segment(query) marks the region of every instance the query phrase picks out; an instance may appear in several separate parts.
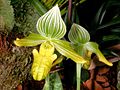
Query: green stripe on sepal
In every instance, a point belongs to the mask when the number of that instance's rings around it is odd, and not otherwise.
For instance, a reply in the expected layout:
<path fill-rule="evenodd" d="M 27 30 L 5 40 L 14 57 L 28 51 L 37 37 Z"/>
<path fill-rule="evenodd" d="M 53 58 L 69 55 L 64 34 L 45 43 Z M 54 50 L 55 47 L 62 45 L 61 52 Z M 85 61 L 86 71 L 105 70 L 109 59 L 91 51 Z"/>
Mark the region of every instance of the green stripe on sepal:
<path fill-rule="evenodd" d="M 46 40 L 46 38 L 38 34 L 33 33 L 32 32 L 29 36 L 22 39 L 16 39 L 14 42 L 15 45 L 20 46 L 35 46 L 40 44 Z"/>
<path fill-rule="evenodd" d="M 48 39 L 49 39 L 53 38 L 58 39 L 62 38 L 65 34 L 66 32 L 66 28 L 65 24 L 62 19 L 61 16 L 60 11 L 58 7 L 58 5 L 55 6 L 42 16 L 40 17 L 37 23 L 37 31 L 43 36 L 48 37 Z"/>
<path fill-rule="evenodd" d="M 53 43 L 57 51 L 64 56 L 66 56 L 68 58 L 72 59 L 74 62 L 79 63 L 85 63 L 86 62 L 85 59 L 84 59 L 74 51 L 69 42 L 61 40 L 52 40 Z"/>
<path fill-rule="evenodd" d="M 90 36 L 87 30 L 81 26 L 77 24 L 74 23 L 71 28 L 69 32 L 68 37 L 71 42 L 75 44 L 84 43 L 88 42 L 90 40 Z"/>
<path fill-rule="evenodd" d="M 106 59 L 99 49 L 98 46 L 98 44 L 94 42 L 89 42 L 85 44 L 85 47 L 90 51 L 96 54 L 99 59 L 99 61 L 104 63 L 110 66 L 114 65 L 113 64 L 107 60 Z"/>

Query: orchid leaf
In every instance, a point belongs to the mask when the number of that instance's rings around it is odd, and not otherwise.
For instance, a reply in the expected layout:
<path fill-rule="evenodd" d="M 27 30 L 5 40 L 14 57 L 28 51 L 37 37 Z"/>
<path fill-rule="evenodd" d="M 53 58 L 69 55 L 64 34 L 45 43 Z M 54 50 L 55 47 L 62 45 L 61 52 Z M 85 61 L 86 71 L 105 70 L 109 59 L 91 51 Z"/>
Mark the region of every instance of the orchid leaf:
<path fill-rule="evenodd" d="M 53 85 L 54 85 L 54 89 L 52 90 L 63 90 L 63 88 L 60 76 L 59 75 L 57 71 L 56 74 L 55 72 L 52 78 L 54 77 L 55 79 Z"/>
<path fill-rule="evenodd" d="M 63 90 L 63 88 L 61 80 L 59 75 L 58 72 L 54 72 L 56 73 L 49 74 L 46 78 L 45 81 L 45 86 L 44 84 L 43 90 Z"/>
<path fill-rule="evenodd" d="M 46 38 L 38 34 L 33 33 L 32 32 L 29 36 L 22 39 L 18 39 L 18 38 L 14 41 L 15 45 L 20 46 L 35 46 L 40 44 L 46 40 Z"/>
<path fill-rule="evenodd" d="M 60 40 L 52 40 L 53 43 L 57 51 L 64 56 L 68 57 L 66 58 L 71 58 L 74 62 L 79 63 L 85 63 L 86 61 L 80 56 L 75 52 L 68 41 Z"/>
<path fill-rule="evenodd" d="M 32 67 L 31 72 L 33 76 L 34 80 L 40 80 L 45 79 L 49 72 L 52 66 L 52 64 L 57 57 L 56 53 L 55 55 L 54 52 L 54 47 L 51 43 L 47 41 L 48 42 L 45 42 L 41 44 L 39 52 L 35 49 L 34 48 L 33 53 L 34 59 Z"/>
<path fill-rule="evenodd" d="M 69 32 L 68 37 L 71 42 L 75 44 L 84 43 L 88 42 L 90 40 L 90 36 L 87 30 L 81 26 L 77 24 L 73 24 Z"/>
<path fill-rule="evenodd" d="M 58 5 L 55 6 L 42 16 L 40 17 L 37 23 L 37 31 L 43 36 L 48 38 L 49 39 L 53 38 L 58 39 L 62 38 L 65 34 L 66 32 L 66 27 L 64 22 L 61 17 L 60 11 L 58 7 Z"/>
<path fill-rule="evenodd" d="M 48 74 L 47 77 L 45 79 L 45 83 L 43 89 L 44 90 L 49 90 L 51 85 L 50 84 L 50 79 L 49 81 L 50 77 Z"/>
<path fill-rule="evenodd" d="M 98 47 L 98 44 L 94 42 L 89 42 L 85 44 L 85 47 L 90 51 L 96 54 L 99 59 L 99 61 L 104 63 L 110 66 L 112 66 L 112 63 L 106 60 L 106 59 L 101 52 Z"/>

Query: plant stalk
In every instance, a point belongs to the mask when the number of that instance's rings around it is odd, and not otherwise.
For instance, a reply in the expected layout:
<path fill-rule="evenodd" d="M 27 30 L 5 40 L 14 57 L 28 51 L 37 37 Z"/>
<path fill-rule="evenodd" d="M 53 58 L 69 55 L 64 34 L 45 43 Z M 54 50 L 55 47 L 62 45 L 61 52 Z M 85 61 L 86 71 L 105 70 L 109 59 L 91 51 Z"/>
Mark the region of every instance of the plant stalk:
<path fill-rule="evenodd" d="M 76 71 L 77 76 L 76 80 L 77 78 L 77 90 L 80 90 L 80 87 L 81 83 L 80 85 L 81 79 L 81 70 L 82 64 L 77 63 L 76 67 L 77 73 Z"/>
<path fill-rule="evenodd" d="M 69 2 L 68 7 L 68 23 L 71 24 L 71 20 L 72 12 L 72 0 L 68 0 L 68 4 Z"/>

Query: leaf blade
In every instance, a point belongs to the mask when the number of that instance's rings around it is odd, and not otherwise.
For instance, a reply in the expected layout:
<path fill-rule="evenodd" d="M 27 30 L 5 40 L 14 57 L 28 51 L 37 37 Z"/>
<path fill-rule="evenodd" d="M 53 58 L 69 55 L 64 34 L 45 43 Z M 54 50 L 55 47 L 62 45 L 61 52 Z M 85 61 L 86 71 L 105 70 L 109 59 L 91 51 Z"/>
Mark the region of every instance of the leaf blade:
<path fill-rule="evenodd" d="M 46 79 L 45 82 L 45 86 L 44 84 L 43 90 L 63 90 L 63 88 L 61 80 L 59 75 L 58 72 L 54 72 L 56 73 L 49 74 Z"/>
<path fill-rule="evenodd" d="M 33 6 L 37 11 L 41 17 L 45 12 L 46 14 L 47 10 L 45 6 L 38 0 L 28 0 Z"/>

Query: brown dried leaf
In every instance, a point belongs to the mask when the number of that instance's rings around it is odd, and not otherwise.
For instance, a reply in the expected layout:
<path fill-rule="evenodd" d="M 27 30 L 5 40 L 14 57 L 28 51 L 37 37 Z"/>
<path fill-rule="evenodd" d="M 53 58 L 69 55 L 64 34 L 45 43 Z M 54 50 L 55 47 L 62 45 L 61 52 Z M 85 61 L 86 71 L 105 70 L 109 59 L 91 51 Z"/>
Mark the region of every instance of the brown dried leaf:
<path fill-rule="evenodd" d="M 106 82 L 100 85 L 105 88 L 110 87 L 110 86 L 109 82 Z"/>
<path fill-rule="evenodd" d="M 111 69 L 108 67 L 102 67 L 98 69 L 98 74 L 101 75 L 105 74 Z"/>
<path fill-rule="evenodd" d="M 94 88 L 94 90 L 104 90 L 100 84 L 98 84 L 96 81 L 92 81 L 91 79 L 87 80 L 86 82 L 84 82 L 84 84 L 89 90 L 93 90 L 93 88 Z M 91 85 L 94 84 L 94 85 Z M 94 86 L 94 87 L 93 87 Z"/>
<path fill-rule="evenodd" d="M 87 81 L 83 83 L 85 87 L 86 87 L 90 90 L 92 90 L 92 80 L 91 79 L 87 80 Z"/>
<path fill-rule="evenodd" d="M 120 50 L 120 44 L 115 45 L 108 48 L 110 49 L 115 50 Z"/>
<path fill-rule="evenodd" d="M 99 82 L 104 83 L 108 81 L 108 78 L 106 76 L 102 76 L 96 75 L 96 81 Z"/>
<path fill-rule="evenodd" d="M 93 90 L 104 90 L 100 84 L 99 84 L 95 81 L 94 80 L 94 85 L 95 89 Z"/>
<path fill-rule="evenodd" d="M 22 90 L 22 85 L 20 83 L 17 87 L 17 90 Z"/>
<path fill-rule="evenodd" d="M 104 88 L 104 90 L 114 90 L 110 88 L 112 87 L 106 87 L 108 88 Z"/>

